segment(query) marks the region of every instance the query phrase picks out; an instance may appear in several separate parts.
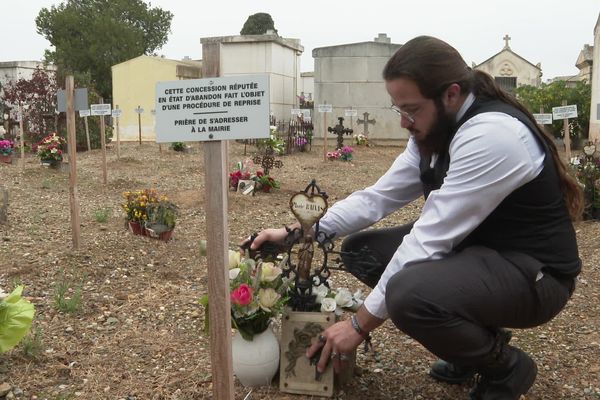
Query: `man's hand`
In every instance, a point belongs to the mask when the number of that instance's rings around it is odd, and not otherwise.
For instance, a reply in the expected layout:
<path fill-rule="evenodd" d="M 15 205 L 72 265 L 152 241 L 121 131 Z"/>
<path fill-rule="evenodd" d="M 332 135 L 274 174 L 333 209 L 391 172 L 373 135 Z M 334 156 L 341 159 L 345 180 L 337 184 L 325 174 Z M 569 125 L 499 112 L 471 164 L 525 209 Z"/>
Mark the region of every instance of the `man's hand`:
<path fill-rule="evenodd" d="M 317 366 L 317 371 L 322 374 L 325 370 L 329 361 L 332 361 L 335 372 L 338 373 L 344 368 L 344 363 L 349 360 L 351 355 L 364 339 L 353 328 L 349 320 L 345 320 L 334 324 L 319 335 L 319 340 L 307 349 L 306 357 L 310 358 L 321 350 L 321 354 Z"/>

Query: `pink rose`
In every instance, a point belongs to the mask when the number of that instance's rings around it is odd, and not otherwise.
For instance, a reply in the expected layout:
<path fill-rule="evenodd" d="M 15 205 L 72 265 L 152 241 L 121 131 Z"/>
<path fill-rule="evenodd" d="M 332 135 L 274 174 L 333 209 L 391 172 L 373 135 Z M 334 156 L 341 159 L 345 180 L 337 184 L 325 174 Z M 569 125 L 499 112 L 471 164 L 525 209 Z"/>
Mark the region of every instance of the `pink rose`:
<path fill-rule="evenodd" d="M 249 304 L 252 300 L 253 296 L 252 289 L 248 284 L 242 283 L 238 288 L 231 292 L 230 298 L 232 302 L 241 306 L 245 306 Z"/>

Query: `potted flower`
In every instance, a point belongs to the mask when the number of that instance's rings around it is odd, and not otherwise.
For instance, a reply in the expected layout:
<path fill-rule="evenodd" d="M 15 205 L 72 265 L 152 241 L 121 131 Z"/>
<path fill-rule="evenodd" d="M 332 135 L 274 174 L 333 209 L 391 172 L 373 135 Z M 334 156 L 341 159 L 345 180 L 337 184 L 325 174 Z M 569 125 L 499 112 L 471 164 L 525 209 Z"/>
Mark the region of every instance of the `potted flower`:
<path fill-rule="evenodd" d="M 298 151 L 304 152 L 306 151 L 306 147 L 308 143 L 308 139 L 306 137 L 302 136 L 297 136 L 299 137 L 296 137 L 294 142 L 295 146 L 300 150 Z"/>
<path fill-rule="evenodd" d="M 340 153 L 340 159 L 344 161 L 351 161 L 353 158 L 353 148 L 349 146 L 343 146 L 342 148 L 338 150 Z"/>
<path fill-rule="evenodd" d="M 171 145 L 171 147 L 174 151 L 179 152 L 184 152 L 188 149 L 187 148 L 184 142 L 173 142 Z"/>
<path fill-rule="evenodd" d="M 284 309 L 288 299 L 286 295 L 290 281 L 282 276 L 282 270 L 280 266 L 271 262 L 255 261 L 246 255 L 243 259 L 241 254 L 230 250 L 229 265 L 229 278 L 232 327 L 236 330 L 232 343 L 233 367 L 234 373 L 244 386 L 253 386 L 268 385 L 277 371 L 279 364 L 279 343 L 273 332 L 269 327 L 272 319 L 280 315 Z M 200 302 L 207 309 L 209 298 L 204 295 Z M 209 319 L 207 314 L 204 323 L 207 331 Z"/>
<path fill-rule="evenodd" d="M 145 221 L 144 228 L 147 236 L 165 241 L 169 241 L 176 223 L 176 219 L 178 212 L 178 207 L 165 196 L 161 196 L 158 202 L 151 202 L 147 204 L 146 209 L 147 218 Z"/>
<path fill-rule="evenodd" d="M 63 148 L 66 143 L 64 139 L 55 133 L 51 133 L 51 134 L 45 137 L 37 144 L 37 148 L 36 153 L 40 159 L 42 164 L 48 166 L 55 167 L 59 166 L 63 159 Z"/>
<path fill-rule="evenodd" d="M 268 193 L 273 189 L 280 189 L 280 182 L 276 180 L 270 176 L 265 174 L 261 171 L 256 171 L 256 176 L 252 179 L 257 182 L 258 188 L 264 192 Z"/>
<path fill-rule="evenodd" d="M 143 189 L 145 190 L 129 191 L 122 193 L 125 200 L 121 205 L 126 214 L 126 218 L 130 230 L 133 234 L 140 235 L 145 235 L 144 227 L 148 217 L 148 208 L 149 204 L 153 204 L 159 202 L 159 196 L 155 189 Z"/>
<path fill-rule="evenodd" d="M 14 147 L 14 142 L 8 139 L 3 139 L 5 140 L 0 140 L 0 161 L 1 161 L 5 163 L 11 163 L 12 161 L 12 155 Z"/>

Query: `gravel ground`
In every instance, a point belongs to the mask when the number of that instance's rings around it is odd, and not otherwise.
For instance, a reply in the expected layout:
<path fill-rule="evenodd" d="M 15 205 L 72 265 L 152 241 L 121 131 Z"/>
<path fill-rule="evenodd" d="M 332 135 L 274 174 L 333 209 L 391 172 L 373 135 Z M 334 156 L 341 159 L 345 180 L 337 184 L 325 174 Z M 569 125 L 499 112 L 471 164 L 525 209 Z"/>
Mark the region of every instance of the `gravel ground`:
<path fill-rule="evenodd" d="M 190 153 L 178 153 L 150 144 L 124 144 L 120 161 L 111 147 L 108 152 L 108 185 L 102 185 L 102 157 L 100 151 L 78 154 L 78 194 L 81 207 L 81 248 L 72 251 L 69 211 L 68 170 L 57 171 L 40 166 L 38 159 L 27 156 L 23 174 L 17 164 L 0 166 L 1 186 L 9 191 L 9 224 L 0 226 L 0 286 L 7 291 L 20 282 L 26 286 L 25 295 L 37 306 L 33 329 L 38 339 L 0 356 L 0 394 L 4 386 L 10 392 L 6 398 L 39 399 L 205 399 L 212 398 L 209 341 L 202 331 L 204 315 L 196 300 L 207 292 L 207 267 L 196 248 L 205 235 L 203 147 L 196 143 Z M 581 255 L 585 264 L 576 292 L 565 310 L 552 322 L 536 329 L 514 332 L 514 342 L 532 354 L 541 372 L 527 399 L 600 399 L 599 260 L 598 241 L 600 226 L 597 222 L 581 222 L 576 225 Z M 283 157 L 283 167 L 271 173 L 283 187 L 272 194 L 258 193 L 255 197 L 229 192 L 229 225 L 232 244 L 262 228 L 280 226 L 293 221 L 288 206 L 290 196 L 314 179 L 329 195 L 330 204 L 375 181 L 390 166 L 400 149 L 393 147 L 359 147 L 352 163 L 322 161 L 322 148 Z M 357 355 L 358 374 L 350 385 L 336 392 L 336 399 L 467 399 L 468 386 L 451 386 L 434 382 L 426 373 L 433 356 L 388 323 L 374 333 L 375 352 Z M 153 187 L 166 194 L 180 207 L 181 214 L 172 240 L 167 243 L 129 234 L 124 225 L 124 215 L 120 209 L 122 191 Z M 82 311 L 72 314 L 61 313 L 54 304 L 58 284 L 82 290 Z M 386 218 L 378 226 L 391 226 L 417 218 L 422 203 L 418 202 Z M 248 399 L 306 399 L 310 397 L 283 394 L 275 387 L 255 389 Z M 337 271 L 333 276 L 334 286 L 368 290 L 353 278 Z M 244 145 L 231 143 L 229 165 L 243 159 Z M 97 222 L 95 213 L 107 208 L 111 215 L 106 223 Z M 236 382 L 236 399 L 242 399 L 249 391 Z"/>

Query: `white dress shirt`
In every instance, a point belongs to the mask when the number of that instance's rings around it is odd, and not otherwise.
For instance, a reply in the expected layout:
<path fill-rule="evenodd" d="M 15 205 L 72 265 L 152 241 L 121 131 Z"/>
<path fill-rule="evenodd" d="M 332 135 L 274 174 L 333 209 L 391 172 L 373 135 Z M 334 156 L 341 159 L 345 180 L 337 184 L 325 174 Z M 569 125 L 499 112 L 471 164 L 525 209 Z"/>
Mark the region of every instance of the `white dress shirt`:
<path fill-rule="evenodd" d="M 406 267 L 419 262 L 443 258 L 484 220 L 510 193 L 533 179 L 542 171 L 545 154 L 536 139 L 526 126 L 515 118 L 499 112 L 488 112 L 476 115 L 460 127 L 449 146 L 450 164 L 442 186 L 430 193 L 424 205 L 420 216 L 410 233 L 406 235 L 382 275 L 377 285 L 365 300 L 364 304 L 369 313 L 383 320 L 388 317 L 385 302 L 385 291 L 388 280 L 397 272 Z M 373 185 L 354 193 L 332 206 L 320 222 L 320 227 L 323 231 L 343 236 L 368 227 L 403 206 L 423 195 L 419 166 L 420 157 L 416 143 L 411 136 L 404 152 L 398 156 L 389 170 Z M 457 115 L 458 121 L 474 101 L 474 96 L 470 94 Z"/>

